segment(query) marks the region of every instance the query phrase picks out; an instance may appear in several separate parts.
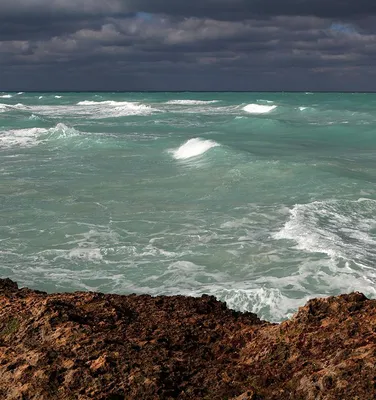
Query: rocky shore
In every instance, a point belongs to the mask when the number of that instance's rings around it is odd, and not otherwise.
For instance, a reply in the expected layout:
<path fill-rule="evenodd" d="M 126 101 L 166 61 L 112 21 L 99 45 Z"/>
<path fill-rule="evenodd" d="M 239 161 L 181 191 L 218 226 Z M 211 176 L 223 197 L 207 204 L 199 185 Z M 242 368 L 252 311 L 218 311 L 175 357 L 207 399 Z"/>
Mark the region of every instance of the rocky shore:
<path fill-rule="evenodd" d="M 19 287 L 9 279 L 0 279 L 0 399 L 22 399 L 26 400 L 71 399 L 123 400 L 128 399 L 313 399 L 376 399 L 376 300 L 370 300 L 360 293 L 311 300 L 295 314 L 293 318 L 280 324 L 274 324 L 259 320 L 255 314 L 232 311 L 213 297 L 192 298 L 180 296 L 166 297 L 108 295 L 89 292 L 50 294 Z"/>

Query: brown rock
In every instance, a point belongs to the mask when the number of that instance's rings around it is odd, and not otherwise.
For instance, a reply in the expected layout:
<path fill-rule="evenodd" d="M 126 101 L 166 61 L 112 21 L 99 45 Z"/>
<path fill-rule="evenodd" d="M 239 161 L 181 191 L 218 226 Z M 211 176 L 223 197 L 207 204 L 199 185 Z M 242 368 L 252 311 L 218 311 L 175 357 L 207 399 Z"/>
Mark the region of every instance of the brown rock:
<path fill-rule="evenodd" d="M 96 399 L 100 400 L 147 399 L 216 399 L 250 400 L 271 399 L 376 399 L 376 301 L 367 299 L 360 293 L 311 300 L 290 320 L 277 325 L 261 321 L 252 313 L 240 313 L 227 309 L 226 305 L 209 296 L 194 298 L 179 296 L 166 297 L 105 295 L 97 293 L 48 294 L 19 288 L 15 282 L 0 279 L 0 399 Z"/>

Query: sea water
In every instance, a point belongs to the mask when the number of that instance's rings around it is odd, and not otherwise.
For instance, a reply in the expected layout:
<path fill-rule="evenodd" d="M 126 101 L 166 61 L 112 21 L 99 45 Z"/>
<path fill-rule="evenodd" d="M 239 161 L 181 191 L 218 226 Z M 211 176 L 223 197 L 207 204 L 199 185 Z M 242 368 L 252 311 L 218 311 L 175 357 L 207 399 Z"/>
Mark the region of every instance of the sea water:
<path fill-rule="evenodd" d="M 200 295 L 206 293 L 226 302 L 230 308 L 255 312 L 261 317 L 275 322 L 287 318 L 310 298 L 358 290 L 376 298 L 376 94 L 305 93 L 0 93 L 0 277 L 10 277 L 21 285 L 50 292 L 86 290 L 125 294 L 134 293 Z"/>

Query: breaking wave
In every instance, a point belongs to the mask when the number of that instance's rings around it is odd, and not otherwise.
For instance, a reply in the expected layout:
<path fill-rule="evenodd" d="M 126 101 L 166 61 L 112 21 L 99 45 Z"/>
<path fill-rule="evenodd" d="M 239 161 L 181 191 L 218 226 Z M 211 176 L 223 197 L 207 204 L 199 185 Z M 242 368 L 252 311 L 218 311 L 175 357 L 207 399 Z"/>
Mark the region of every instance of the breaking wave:
<path fill-rule="evenodd" d="M 59 123 L 54 127 L 49 129 L 43 128 L 34 128 L 10 130 L 0 132 L 0 148 L 4 149 L 16 147 L 21 147 L 25 148 L 35 146 L 45 142 L 51 139 L 57 139 L 66 138 L 79 135 L 81 133 L 75 129 L 71 127 L 66 126 L 65 124 Z"/>
<path fill-rule="evenodd" d="M 202 100 L 170 100 L 166 102 L 166 104 L 179 105 L 203 105 L 207 104 L 216 103 L 220 101 L 218 100 L 206 100 L 208 101 Z"/>
<path fill-rule="evenodd" d="M 124 116 L 135 115 L 147 115 L 160 110 L 158 110 L 153 108 L 147 105 L 141 104 L 137 102 L 129 102 L 125 101 L 121 102 L 117 101 L 93 101 L 85 100 L 77 103 L 78 106 L 92 107 L 97 114 L 98 118 L 103 118 Z"/>
<path fill-rule="evenodd" d="M 326 254 L 333 259 L 341 258 L 347 261 L 351 261 L 361 265 L 372 266 L 376 255 L 376 239 L 374 234 L 376 227 L 374 216 L 376 212 L 376 200 L 368 199 L 360 199 L 356 201 L 344 200 L 318 201 L 306 204 L 297 204 L 290 211 L 290 218 L 279 232 L 275 235 L 275 239 L 285 239 L 294 240 L 297 244 L 297 248 L 303 251 Z"/>
<path fill-rule="evenodd" d="M 25 108 L 27 107 L 23 104 L 22 103 L 18 103 L 14 105 L 4 104 L 5 103 L 0 103 L 0 109 L 5 110 L 20 109 Z"/>
<path fill-rule="evenodd" d="M 0 98 L 12 98 L 12 95 L 8 94 L 4 94 L 6 95 L 0 95 Z"/>
<path fill-rule="evenodd" d="M 180 147 L 172 151 L 173 157 L 176 159 L 182 160 L 187 159 L 201 155 L 209 150 L 214 147 L 221 146 L 217 142 L 210 140 L 205 140 L 198 138 L 192 138 L 187 141 Z"/>
<path fill-rule="evenodd" d="M 249 113 L 254 114 L 261 114 L 268 113 L 272 111 L 278 107 L 275 105 L 267 105 L 253 104 L 249 104 L 244 107 L 243 106 L 243 110 Z"/>

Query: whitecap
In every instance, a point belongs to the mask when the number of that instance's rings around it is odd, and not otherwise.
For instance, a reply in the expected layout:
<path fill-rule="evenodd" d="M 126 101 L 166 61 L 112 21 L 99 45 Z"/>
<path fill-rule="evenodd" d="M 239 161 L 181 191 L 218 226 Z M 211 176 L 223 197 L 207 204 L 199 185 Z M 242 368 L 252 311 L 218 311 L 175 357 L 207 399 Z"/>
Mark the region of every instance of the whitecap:
<path fill-rule="evenodd" d="M 244 107 L 243 106 L 243 110 L 249 113 L 256 114 L 261 114 L 268 113 L 272 111 L 278 107 L 275 105 L 267 105 L 253 104 L 249 104 Z"/>
<path fill-rule="evenodd" d="M 48 130 L 41 128 L 33 128 L 29 129 L 9 130 L 8 131 L 0 132 L 0 148 L 10 148 L 15 146 L 22 147 L 28 147 L 36 145 L 38 141 L 38 136 L 42 133 L 44 133 Z"/>
<path fill-rule="evenodd" d="M 62 98 L 62 96 L 56 95 L 57 96 L 53 96 L 58 99 Z"/>
<path fill-rule="evenodd" d="M 81 133 L 75 129 L 71 127 L 66 126 L 65 124 L 59 123 L 54 127 L 49 129 L 43 128 L 30 128 L 13 130 L 9 130 L 0 132 L 0 148 L 25 147 L 25 148 L 35 146 L 41 143 L 43 143 L 51 139 L 62 139 L 70 137 L 79 135 Z"/>
<path fill-rule="evenodd" d="M 77 103 L 78 106 L 82 106 L 87 107 L 90 111 L 90 107 L 94 113 L 95 111 L 95 117 L 104 118 L 125 116 L 136 115 L 147 115 L 160 110 L 158 110 L 153 108 L 148 105 L 140 104 L 139 102 L 117 101 L 95 101 L 85 100 Z"/>
<path fill-rule="evenodd" d="M 302 111 L 306 110 L 308 108 L 306 107 L 299 107 L 299 110 Z"/>
<path fill-rule="evenodd" d="M 24 104 L 20 103 L 18 103 L 14 105 L 4 104 L 5 103 L 0 103 L 0 110 L 7 111 L 5 110 L 22 109 L 26 108 L 26 106 Z"/>
<path fill-rule="evenodd" d="M 277 239 L 287 239 L 295 241 L 298 249 L 312 253 L 325 253 L 332 259 L 341 258 L 345 260 L 354 262 L 360 265 L 371 265 L 376 255 L 376 240 L 371 233 L 376 227 L 374 216 L 376 212 L 376 200 L 362 198 L 355 201 L 345 200 L 338 200 L 318 201 L 306 204 L 297 204 L 290 211 L 290 217 L 281 230 L 273 236 Z"/>
<path fill-rule="evenodd" d="M 220 101 L 218 100 L 170 100 L 166 102 L 166 104 L 179 105 L 202 105 L 216 103 Z"/>
<path fill-rule="evenodd" d="M 171 151 L 175 159 L 181 160 L 199 156 L 214 147 L 221 146 L 217 142 L 210 140 L 206 140 L 198 138 L 192 138 L 187 141 L 177 149 Z"/>
<path fill-rule="evenodd" d="M 79 135 L 81 133 L 72 127 L 70 127 L 62 123 L 58 123 L 55 127 L 49 129 L 48 132 L 51 138 L 51 136 L 52 136 L 56 138 L 66 138 Z"/>
<path fill-rule="evenodd" d="M 0 98 L 12 98 L 12 95 L 8 94 L 4 94 L 6 95 L 0 95 Z"/>

